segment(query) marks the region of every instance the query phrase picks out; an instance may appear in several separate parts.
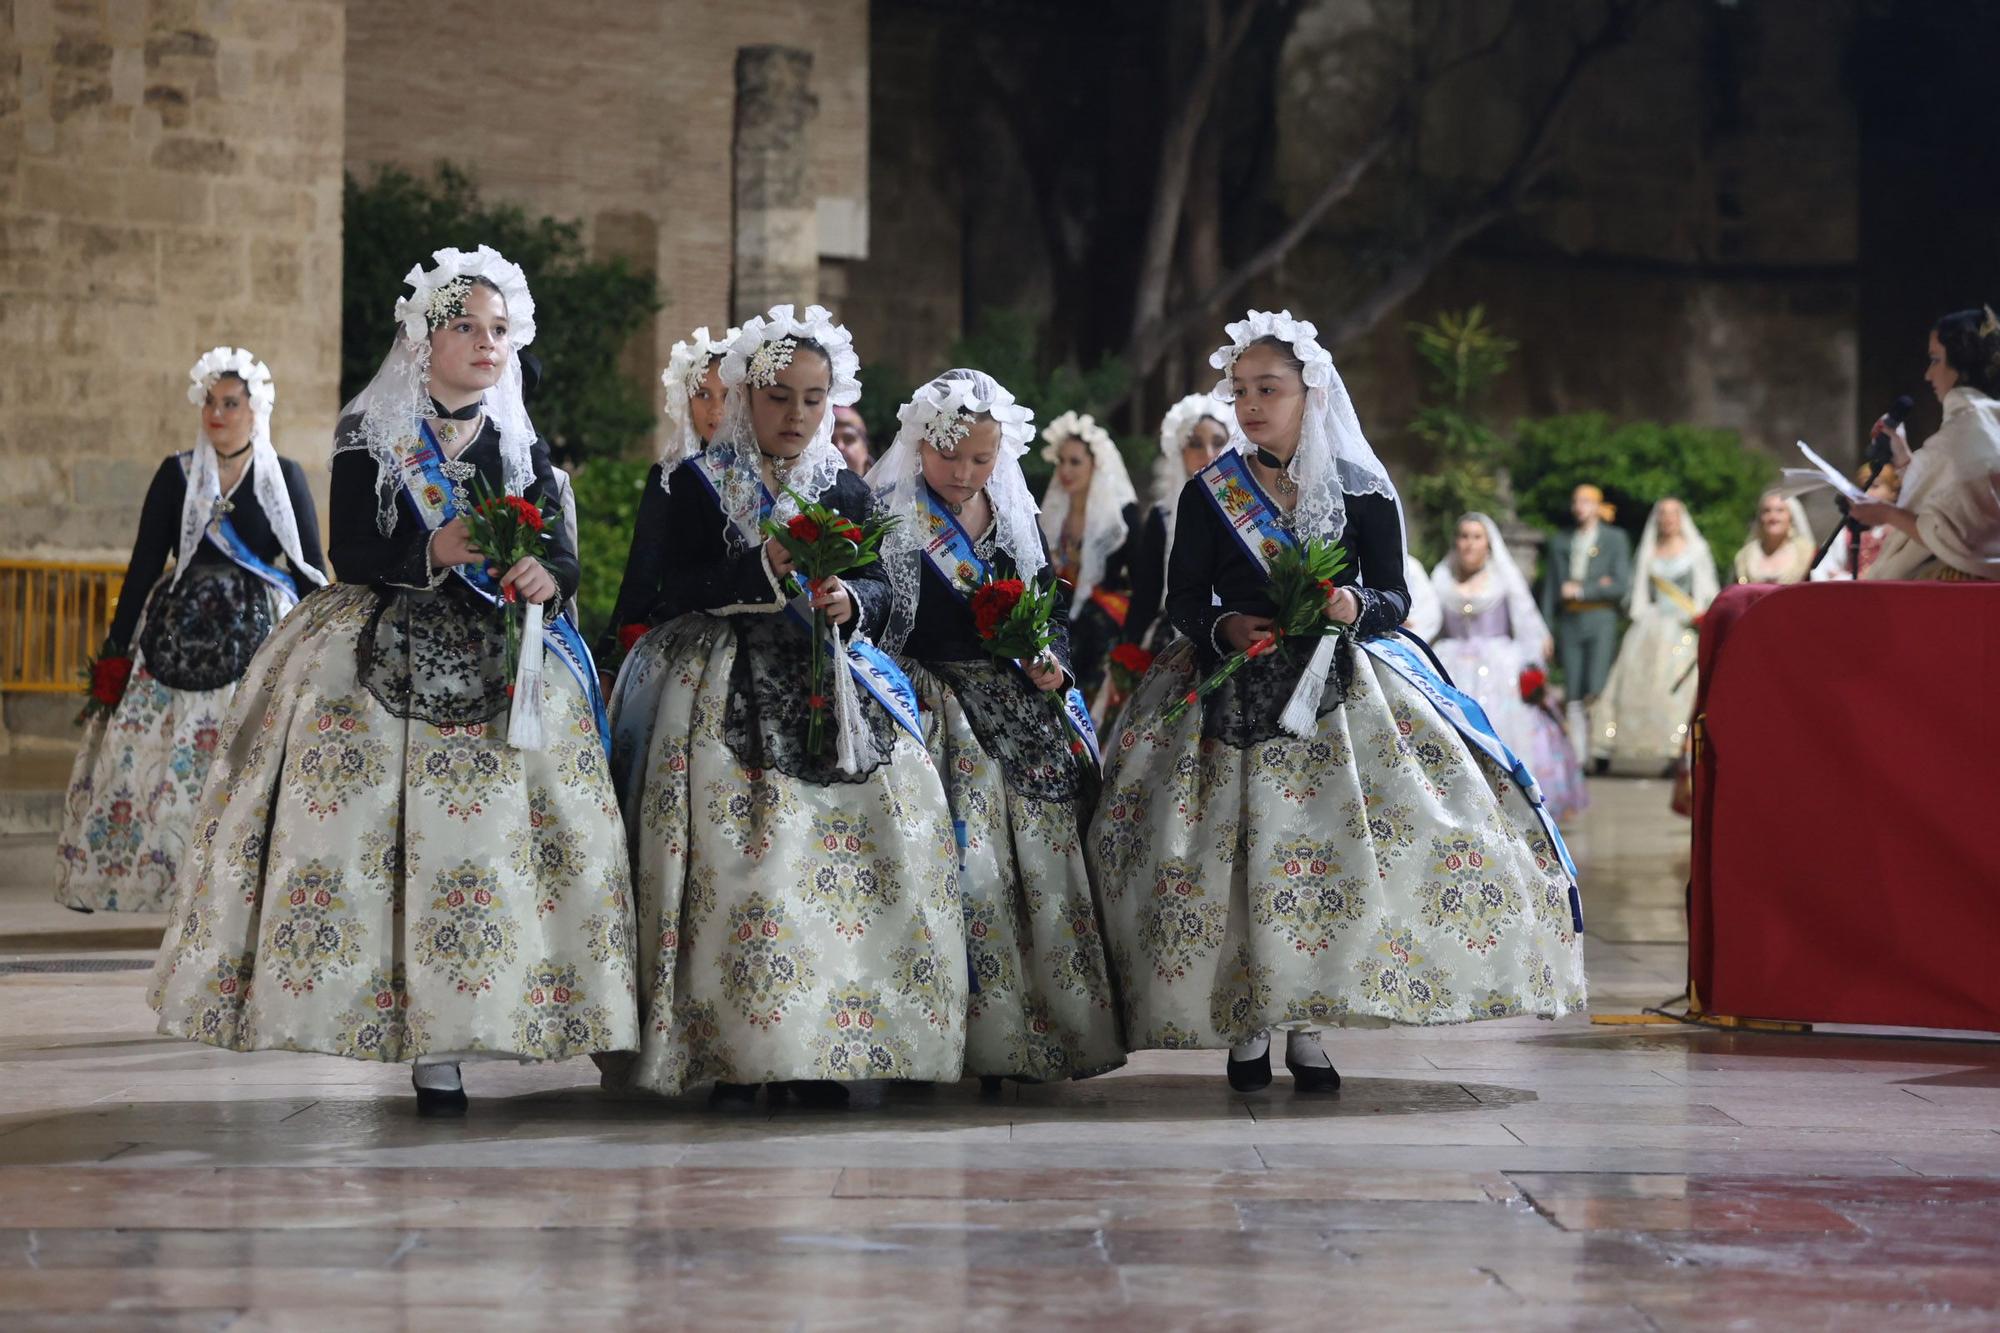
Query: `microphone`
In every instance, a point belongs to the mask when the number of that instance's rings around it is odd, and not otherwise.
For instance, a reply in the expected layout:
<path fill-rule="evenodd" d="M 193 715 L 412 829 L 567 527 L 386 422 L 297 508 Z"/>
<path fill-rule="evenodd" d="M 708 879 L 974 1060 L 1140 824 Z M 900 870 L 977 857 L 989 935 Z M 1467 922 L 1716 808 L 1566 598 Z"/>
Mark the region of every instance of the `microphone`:
<path fill-rule="evenodd" d="M 1894 430 L 1902 424 L 1915 403 L 1912 396 L 1904 393 L 1895 399 L 1885 415 L 1884 428 L 1876 431 L 1872 437 L 1865 461 L 1878 472 L 1892 460 L 1892 437 Z"/>

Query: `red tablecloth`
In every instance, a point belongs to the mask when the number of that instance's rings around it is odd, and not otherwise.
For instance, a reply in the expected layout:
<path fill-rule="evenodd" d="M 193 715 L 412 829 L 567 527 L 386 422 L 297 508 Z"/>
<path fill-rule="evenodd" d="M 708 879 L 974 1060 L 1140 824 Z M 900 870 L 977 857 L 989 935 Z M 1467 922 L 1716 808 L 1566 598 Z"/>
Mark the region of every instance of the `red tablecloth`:
<path fill-rule="evenodd" d="M 1696 767 L 1690 920 L 1690 979 L 1702 1009 L 1736 1017 L 2000 1031 L 2000 584 L 1858 583 L 1726 589 L 1703 623 L 1699 714 L 1705 714 L 1705 736 Z"/>

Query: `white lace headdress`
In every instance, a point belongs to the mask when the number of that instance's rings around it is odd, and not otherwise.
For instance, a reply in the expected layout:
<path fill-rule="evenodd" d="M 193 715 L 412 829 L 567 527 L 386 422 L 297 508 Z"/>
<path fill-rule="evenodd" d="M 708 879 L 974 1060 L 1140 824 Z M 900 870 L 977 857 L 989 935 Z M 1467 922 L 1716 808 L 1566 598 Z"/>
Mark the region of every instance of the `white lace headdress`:
<path fill-rule="evenodd" d="M 222 375 L 235 375 L 244 384 L 252 410 L 251 464 L 255 496 L 295 574 L 316 585 L 325 585 L 325 576 L 303 559 L 296 517 L 270 434 L 270 423 L 276 389 L 268 367 L 245 349 L 222 346 L 208 351 L 191 367 L 188 400 L 199 408 Z M 186 572 L 221 503 L 220 459 L 204 428 L 198 427 L 185 487 L 174 583 Z"/>
<path fill-rule="evenodd" d="M 1635 620 L 1651 612 L 1655 598 L 1649 571 L 1658 544 L 1658 520 L 1661 507 L 1669 503 L 1679 505 L 1682 517 L 1682 529 L 1692 566 L 1692 596 L 1698 613 L 1707 609 L 1719 592 L 1719 577 L 1712 551 L 1695 523 L 1685 503 L 1673 496 L 1658 501 L 1649 512 L 1634 560 L 1631 586 L 1627 599 L 1628 614 Z"/>
<path fill-rule="evenodd" d="M 880 558 L 894 594 L 889 622 L 876 641 L 889 652 L 901 651 L 912 628 L 921 587 L 921 560 L 930 532 L 920 512 L 925 449 L 951 455 L 979 416 L 989 416 L 999 425 L 1001 440 L 995 467 L 984 489 L 993 512 L 996 546 L 1011 558 L 1017 578 L 1034 580 L 1045 564 L 1035 505 L 1020 464 L 1034 435 L 1031 410 L 1019 405 L 1011 393 L 984 372 L 960 368 L 946 371 L 918 389 L 898 410 L 899 430 L 890 448 L 868 473 L 867 482 L 889 513 L 899 520 L 883 539 Z"/>
<path fill-rule="evenodd" d="M 394 527 L 399 449 L 416 434 L 419 419 L 435 416 L 430 395 L 430 333 L 463 311 L 463 302 L 477 279 L 484 279 L 500 291 L 508 324 L 509 354 L 498 383 L 484 395 L 484 410 L 499 430 L 505 491 L 520 496 L 533 481 L 531 450 L 536 437 L 524 403 L 519 352 L 535 338 L 534 303 L 521 268 L 485 244 L 473 252 L 447 248 L 434 251 L 432 268 L 415 265 L 403 280 L 413 291 L 396 302 L 397 333 L 374 379 L 341 410 L 343 419 L 359 416 L 358 424 L 335 441 L 335 453 L 366 449 L 377 462 L 378 526 L 385 535 Z"/>
<path fill-rule="evenodd" d="M 706 326 L 695 329 L 687 340 L 674 343 L 661 378 L 665 391 L 666 432 L 659 459 L 661 469 L 660 486 L 667 491 L 671 475 L 680 464 L 706 447 L 694 424 L 691 398 L 700 389 L 711 366 L 724 355 L 743 330 L 732 326 L 718 339 L 712 338 Z"/>
<path fill-rule="evenodd" d="M 1230 377 L 1236 360 L 1253 344 L 1268 337 L 1283 343 L 1301 363 L 1307 398 L 1299 444 L 1285 470 L 1300 490 L 1292 521 L 1295 532 L 1303 539 L 1339 540 L 1346 528 L 1345 494 L 1379 494 L 1395 501 L 1400 515 L 1401 501 L 1387 471 L 1363 434 L 1353 403 L 1327 351 L 1316 342 L 1317 329 L 1311 322 L 1294 319 L 1289 311 L 1252 311 L 1242 320 L 1224 327 L 1230 342 L 1211 355 L 1211 365 L 1224 373 L 1213 394 L 1224 401 L 1231 400 Z M 1231 413 L 1231 446 L 1246 454 L 1254 450 Z"/>
<path fill-rule="evenodd" d="M 819 305 L 810 305 L 801 317 L 788 302 L 746 322 L 723 356 L 720 374 L 726 390 L 724 423 L 708 450 L 727 468 L 722 490 L 729 542 L 745 546 L 744 530 L 756 531 L 761 497 L 760 451 L 752 428 L 749 401 L 753 389 L 773 385 L 777 373 L 789 365 L 799 344 L 810 341 L 825 351 L 830 371 L 830 386 L 825 411 L 811 440 L 793 462 L 775 496 L 774 517 L 781 521 L 796 512 L 796 506 L 784 492 L 786 488 L 813 502 L 836 480 L 846 464 L 833 444 L 834 406 L 852 405 L 860 397 L 859 364 L 850 333 Z"/>
<path fill-rule="evenodd" d="M 1176 525 L 1179 501 L 1186 483 L 1194 475 L 1187 471 L 1182 455 L 1199 423 L 1210 419 L 1227 433 L 1231 430 L 1233 413 L 1210 392 L 1187 395 L 1173 405 L 1163 417 L 1160 430 L 1160 457 L 1156 462 L 1152 486 L 1154 503 L 1165 510 L 1168 541 L 1170 549 Z"/>
<path fill-rule="evenodd" d="M 1544 657 L 1543 645 L 1549 634 L 1526 576 L 1522 573 L 1494 519 L 1476 510 L 1462 516 L 1459 523 L 1478 522 L 1484 530 L 1488 543 L 1488 556 L 1485 568 L 1488 578 L 1487 604 L 1503 598 L 1508 608 L 1511 640 L 1519 647 L 1525 660 L 1539 661 Z M 1462 600 L 1456 581 L 1466 576 L 1459 568 L 1455 548 L 1431 572 L 1431 584 L 1442 602 L 1449 604 Z"/>
<path fill-rule="evenodd" d="M 1082 543 L 1071 609 L 1080 608 L 1100 580 L 1110 557 L 1129 537 L 1124 510 L 1137 499 L 1121 454 L 1111 436 L 1089 415 L 1071 411 L 1056 418 L 1040 433 L 1046 444 L 1041 456 L 1052 463 L 1058 459 L 1062 445 L 1073 439 L 1081 439 L 1088 447 L 1094 467 L 1084 499 L 1085 515 Z M 1053 476 L 1043 498 L 1040 520 L 1042 531 L 1052 549 L 1058 544 L 1072 505 L 1072 495 Z"/>

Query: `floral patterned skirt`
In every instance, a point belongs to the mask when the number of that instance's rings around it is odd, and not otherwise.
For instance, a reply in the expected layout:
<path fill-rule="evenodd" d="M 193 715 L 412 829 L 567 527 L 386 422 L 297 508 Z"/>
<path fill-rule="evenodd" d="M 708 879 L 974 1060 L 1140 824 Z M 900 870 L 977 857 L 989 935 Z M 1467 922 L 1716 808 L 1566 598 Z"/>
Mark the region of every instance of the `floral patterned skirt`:
<path fill-rule="evenodd" d="M 1321 714 L 1316 734 L 1308 741 L 1282 735 L 1239 748 L 1201 735 L 1203 709 L 1191 708 L 1169 725 L 1163 713 L 1198 680 L 1193 647 L 1184 641 L 1162 655 L 1137 691 L 1107 768 L 1105 790 L 1086 843 L 1098 880 L 1130 1038 L 1135 1048 L 1220 1048 L 1272 1028 L 1367 1023 L 1441 1024 L 1525 1014 L 1559 1015 L 1584 1005 L 1582 942 L 1572 928 L 1567 877 L 1528 800 L 1399 676 L 1350 644 L 1345 703 Z"/>
<path fill-rule="evenodd" d="M 635 1048 L 637 1040 L 629 874 L 618 812 L 590 705 L 560 662 L 550 657 L 543 672 L 547 749 L 524 753 L 505 744 L 505 721 L 448 727 L 396 715 L 357 679 L 357 646 L 382 595 L 369 586 L 341 584 L 307 598 L 270 637 L 236 691 L 206 789 L 150 994 L 164 1034 L 238 1050 L 289 1049 L 384 1061 L 469 1052 L 540 1060 Z"/>
<path fill-rule="evenodd" d="M 693 613 L 658 627 L 633 647 L 613 698 L 614 760 L 632 854 L 638 916 L 642 1045 L 636 1061 L 605 1061 L 606 1081 L 671 1094 L 707 1080 L 753 1083 L 799 1079 L 959 1079 L 965 1046 L 966 947 L 957 894 L 953 835 L 942 783 L 922 745 L 896 729 L 886 759 L 861 780 L 815 783 L 742 761 L 724 735 L 740 635 L 731 620 Z M 796 676 L 801 694 L 809 664 L 800 654 L 749 665 L 760 674 Z"/>
<path fill-rule="evenodd" d="M 164 912 L 170 905 L 174 881 L 185 858 L 198 801 L 236 686 L 198 692 L 172 690 L 155 679 L 140 660 L 136 661 L 125 694 L 114 710 L 89 722 L 71 774 L 57 850 L 58 872 L 55 900 L 66 907 L 94 911 Z"/>
<path fill-rule="evenodd" d="M 914 665 L 910 673 L 923 704 L 930 757 L 943 776 L 958 844 L 959 878 L 973 990 L 968 998 L 965 1072 L 969 1075 L 1008 1075 L 1041 1082 L 1090 1076 L 1124 1064 L 1125 1054 L 1080 828 L 1081 784 L 1073 781 L 1070 799 L 1040 799 L 1009 782 L 1009 760 L 984 743 L 959 694 L 932 672 Z M 1018 727 L 1040 724 L 1047 716 L 1019 674 L 989 663 L 954 663 L 953 677 L 971 680 L 991 702 L 984 715 Z M 1075 763 L 1059 737 L 1060 763 Z"/>

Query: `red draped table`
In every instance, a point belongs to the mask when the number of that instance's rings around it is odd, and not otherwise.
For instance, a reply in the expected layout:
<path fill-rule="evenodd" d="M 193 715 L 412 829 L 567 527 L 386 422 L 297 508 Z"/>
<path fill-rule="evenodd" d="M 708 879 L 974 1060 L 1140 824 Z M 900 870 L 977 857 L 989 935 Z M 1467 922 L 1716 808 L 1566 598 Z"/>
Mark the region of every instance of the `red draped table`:
<path fill-rule="evenodd" d="M 1695 770 L 1689 926 L 1691 995 L 1704 1012 L 1741 1018 L 2000 1031 L 2000 629 L 2000 584 L 1858 583 L 1727 588 L 1702 623 L 1698 715 L 1704 717 Z"/>

